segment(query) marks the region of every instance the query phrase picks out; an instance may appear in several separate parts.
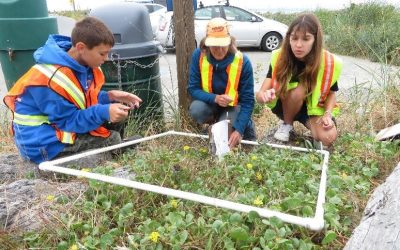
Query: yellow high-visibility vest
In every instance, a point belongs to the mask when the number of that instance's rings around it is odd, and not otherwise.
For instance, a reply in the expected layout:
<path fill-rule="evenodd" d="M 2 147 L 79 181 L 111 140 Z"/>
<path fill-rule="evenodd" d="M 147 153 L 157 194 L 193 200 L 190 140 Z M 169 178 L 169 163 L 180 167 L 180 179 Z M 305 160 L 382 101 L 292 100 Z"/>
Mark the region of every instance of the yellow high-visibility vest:
<path fill-rule="evenodd" d="M 331 86 L 336 83 L 340 75 L 342 68 L 343 63 L 341 59 L 335 55 L 323 49 L 321 64 L 319 68 L 316 85 L 311 95 L 306 98 L 307 110 L 308 115 L 315 115 L 319 116 L 323 115 L 325 111 L 324 104 L 326 99 L 329 94 Z M 271 60 L 272 76 L 272 86 L 275 90 L 279 90 L 280 84 L 276 80 L 276 64 L 278 60 L 281 49 L 279 49 L 272 52 Z M 289 82 L 287 86 L 287 90 L 290 90 L 298 86 L 298 82 Z M 278 97 L 266 105 L 270 108 L 275 108 Z M 332 111 L 332 115 L 335 116 L 340 112 L 338 105 Z"/>
<path fill-rule="evenodd" d="M 227 85 L 225 90 L 225 94 L 229 96 L 232 100 L 229 104 L 229 106 L 236 106 L 238 102 L 238 89 L 243 62 L 243 55 L 239 50 L 235 55 L 233 60 L 231 64 L 227 67 L 226 71 L 228 75 L 228 80 Z M 201 84 L 203 90 L 209 93 L 213 93 L 212 88 L 212 82 L 213 66 L 209 62 L 205 53 L 201 53 L 200 60 Z"/>

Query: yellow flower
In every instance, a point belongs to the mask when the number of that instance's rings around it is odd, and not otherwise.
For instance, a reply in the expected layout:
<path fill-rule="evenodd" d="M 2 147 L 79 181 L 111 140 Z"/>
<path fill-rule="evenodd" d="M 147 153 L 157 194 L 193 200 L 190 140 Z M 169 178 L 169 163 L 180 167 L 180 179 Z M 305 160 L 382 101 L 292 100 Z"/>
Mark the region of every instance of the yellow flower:
<path fill-rule="evenodd" d="M 53 195 L 49 195 L 45 198 L 49 201 L 53 201 L 55 198 L 55 196 Z"/>
<path fill-rule="evenodd" d="M 346 173 L 344 171 L 342 174 L 342 179 L 346 179 L 348 177 Z"/>
<path fill-rule="evenodd" d="M 251 170 L 253 167 L 254 166 L 250 163 L 247 163 L 246 165 L 247 169 Z"/>
<path fill-rule="evenodd" d="M 78 250 L 79 249 L 77 245 L 75 244 L 74 244 L 70 246 L 69 250 Z"/>
<path fill-rule="evenodd" d="M 190 146 L 185 145 L 183 148 L 184 151 L 186 151 L 190 149 Z"/>
<path fill-rule="evenodd" d="M 150 234 L 149 238 L 150 240 L 156 243 L 158 242 L 158 239 L 160 235 L 158 232 L 154 231 Z"/>
<path fill-rule="evenodd" d="M 259 181 L 261 181 L 263 178 L 262 174 L 259 172 L 257 172 L 256 175 L 256 179 Z"/>
<path fill-rule="evenodd" d="M 251 157 L 251 160 L 254 160 L 252 161 L 257 160 L 257 156 L 254 155 Z"/>
<path fill-rule="evenodd" d="M 178 204 L 177 200 L 173 199 L 172 199 L 170 203 L 172 204 L 170 205 L 174 208 L 177 208 Z"/>
<path fill-rule="evenodd" d="M 91 169 L 87 168 L 82 168 L 81 171 L 84 172 L 91 172 Z M 85 178 L 85 177 L 80 175 L 76 177 L 80 178 L 79 179 Z"/>
<path fill-rule="evenodd" d="M 263 203 L 262 199 L 259 199 L 261 198 L 257 196 L 255 200 L 254 199 L 253 204 L 259 206 L 263 205 Z"/>
<path fill-rule="evenodd" d="M 203 148 L 201 148 L 200 151 L 202 153 L 207 153 L 209 151 L 207 149 Z"/>

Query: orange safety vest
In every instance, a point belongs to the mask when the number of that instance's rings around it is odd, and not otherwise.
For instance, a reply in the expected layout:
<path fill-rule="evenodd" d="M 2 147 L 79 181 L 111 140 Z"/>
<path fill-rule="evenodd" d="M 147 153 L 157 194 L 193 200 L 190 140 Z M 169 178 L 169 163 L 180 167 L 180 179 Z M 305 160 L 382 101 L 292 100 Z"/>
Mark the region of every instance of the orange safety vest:
<path fill-rule="evenodd" d="M 49 124 L 55 129 L 58 140 L 63 143 L 74 144 L 76 137 L 76 133 L 63 131 L 58 128 L 48 120 L 47 116 L 43 114 L 24 115 L 15 113 L 15 103 L 17 98 L 24 93 L 25 89 L 30 86 L 43 86 L 48 87 L 80 109 L 85 109 L 98 103 L 98 95 L 104 82 L 104 76 L 99 67 L 94 69 L 93 70 L 94 80 L 85 94 L 78 80 L 73 72 L 70 68 L 57 65 L 45 64 L 36 64 L 18 80 L 4 98 L 4 102 L 13 113 L 13 122 L 17 124 L 32 126 L 39 126 L 43 124 Z M 91 135 L 101 137 L 108 137 L 111 133 L 105 128 L 101 126 L 98 128 L 89 132 Z M 14 134 L 13 128 L 12 133 Z"/>
<path fill-rule="evenodd" d="M 235 55 L 233 60 L 231 64 L 227 67 L 226 71 L 228 75 L 228 80 L 225 92 L 226 95 L 230 96 L 232 100 L 229 104 L 229 106 L 236 106 L 238 102 L 238 89 L 240 77 L 242 69 L 243 61 L 243 55 L 239 50 Z M 200 65 L 201 79 L 201 84 L 202 88 L 205 92 L 212 93 L 212 83 L 213 65 L 209 63 L 206 53 L 201 53 L 199 67 Z"/>
<path fill-rule="evenodd" d="M 323 52 L 322 59 L 317 78 L 316 86 L 312 94 L 307 97 L 307 111 L 308 115 L 323 115 L 325 110 L 324 105 L 326 99 L 330 92 L 330 89 L 333 84 L 336 83 L 340 75 L 342 68 L 342 60 L 333 54 L 325 50 Z M 276 79 L 276 64 L 278 60 L 280 52 L 280 48 L 279 50 L 273 51 L 271 59 L 272 75 L 272 87 L 277 91 L 279 90 L 280 86 Z M 297 87 L 298 82 L 290 82 L 287 86 L 288 90 L 292 89 Z M 274 108 L 276 104 L 278 97 L 271 102 L 267 104 L 269 108 Z M 339 113 L 339 107 L 337 106 L 332 110 L 332 115 L 335 116 Z"/>

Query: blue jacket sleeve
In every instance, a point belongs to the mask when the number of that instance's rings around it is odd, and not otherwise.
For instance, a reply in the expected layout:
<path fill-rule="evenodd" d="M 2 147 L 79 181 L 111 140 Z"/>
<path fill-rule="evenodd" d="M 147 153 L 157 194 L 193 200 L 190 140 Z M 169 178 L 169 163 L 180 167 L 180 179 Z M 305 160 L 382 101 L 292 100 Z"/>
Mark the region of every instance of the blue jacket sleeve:
<path fill-rule="evenodd" d="M 83 110 L 79 109 L 74 105 L 47 87 L 28 87 L 25 94 L 27 98 L 32 98 L 40 112 L 48 116 L 50 122 L 55 124 L 60 129 L 68 132 L 83 133 L 87 133 L 101 126 L 104 122 L 109 120 L 109 104 L 97 104 Z"/>
<path fill-rule="evenodd" d="M 243 136 L 245 130 L 251 118 L 252 113 L 254 108 L 255 99 L 254 94 L 254 84 L 253 71 L 252 66 L 250 61 L 246 55 L 244 55 L 242 70 L 240 78 L 239 87 L 238 91 L 239 95 L 238 104 L 240 104 L 241 108 L 235 123 L 233 124 L 233 128 L 237 131 Z"/>
<path fill-rule="evenodd" d="M 100 91 L 98 97 L 98 103 L 101 104 L 109 104 L 110 102 L 109 98 L 108 93 L 107 91 Z"/>
<path fill-rule="evenodd" d="M 212 93 L 208 93 L 204 91 L 201 87 L 201 75 L 199 65 L 199 63 L 201 52 L 199 48 L 198 48 L 193 52 L 192 56 L 189 73 L 189 77 L 188 90 L 193 99 L 202 101 L 207 103 L 214 104 L 216 95 Z"/>

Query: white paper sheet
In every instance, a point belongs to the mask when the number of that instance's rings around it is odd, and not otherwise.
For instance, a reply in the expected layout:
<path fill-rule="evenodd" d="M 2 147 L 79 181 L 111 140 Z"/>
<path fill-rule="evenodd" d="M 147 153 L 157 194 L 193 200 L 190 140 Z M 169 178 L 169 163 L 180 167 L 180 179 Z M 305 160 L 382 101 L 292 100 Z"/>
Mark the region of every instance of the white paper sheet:
<path fill-rule="evenodd" d="M 222 157 L 226 154 L 230 152 L 230 149 L 228 143 L 228 120 L 224 120 L 219 122 L 218 122 L 213 125 L 212 126 L 211 130 L 213 138 L 216 148 L 216 155 L 221 158 Z"/>

